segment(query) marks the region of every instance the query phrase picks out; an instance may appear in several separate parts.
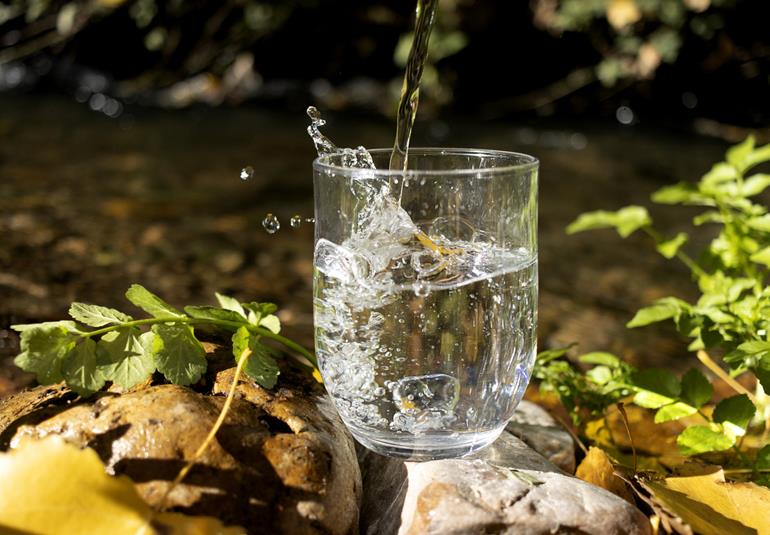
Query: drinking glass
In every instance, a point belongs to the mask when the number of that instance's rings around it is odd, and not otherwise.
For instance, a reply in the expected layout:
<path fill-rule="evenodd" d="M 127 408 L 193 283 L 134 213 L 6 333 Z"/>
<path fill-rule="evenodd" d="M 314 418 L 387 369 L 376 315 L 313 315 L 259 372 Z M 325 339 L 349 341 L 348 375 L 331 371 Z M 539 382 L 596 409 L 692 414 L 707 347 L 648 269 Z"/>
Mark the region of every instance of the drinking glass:
<path fill-rule="evenodd" d="M 523 154 L 493 150 L 410 148 L 406 172 L 387 170 L 391 149 L 370 150 L 372 167 L 353 157 L 357 167 L 348 167 L 351 151 L 321 156 L 314 163 L 315 237 L 314 266 L 314 319 L 316 352 L 325 386 L 348 429 L 361 444 L 377 453 L 413 460 L 427 460 L 462 456 L 487 446 L 497 438 L 512 415 L 528 384 L 536 352 L 537 296 L 537 158 Z"/>

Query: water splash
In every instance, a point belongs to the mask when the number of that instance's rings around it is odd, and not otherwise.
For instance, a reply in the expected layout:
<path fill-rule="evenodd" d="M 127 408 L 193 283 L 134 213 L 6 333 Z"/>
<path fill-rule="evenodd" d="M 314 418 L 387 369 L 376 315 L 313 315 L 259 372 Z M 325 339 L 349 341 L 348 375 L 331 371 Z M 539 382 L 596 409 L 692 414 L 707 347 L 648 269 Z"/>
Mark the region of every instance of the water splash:
<path fill-rule="evenodd" d="M 308 126 L 307 131 L 313 141 L 319 156 L 338 155 L 340 156 L 339 166 L 345 167 L 371 169 L 375 169 L 375 165 L 369 152 L 362 146 L 355 148 L 339 148 L 320 131 L 320 127 L 326 124 L 319 111 L 313 106 L 307 107 L 307 114 L 312 123 Z"/>
<path fill-rule="evenodd" d="M 303 218 L 299 215 L 298 214 L 291 217 L 290 222 L 290 226 L 293 228 L 299 228 L 303 222 Z"/>
<path fill-rule="evenodd" d="M 338 147 L 320 131 L 320 127 L 324 126 L 326 122 L 322 117 L 318 109 L 313 106 L 309 106 L 306 111 L 307 115 L 311 120 L 311 124 L 308 126 L 307 131 L 313 141 L 319 156 L 322 156 L 339 152 Z"/>
<path fill-rule="evenodd" d="M 253 178 L 254 172 L 254 168 L 251 166 L 246 166 L 241 170 L 240 175 L 240 179 L 245 181 L 250 179 Z"/>
<path fill-rule="evenodd" d="M 280 228 L 280 222 L 278 218 L 271 213 L 268 213 L 262 221 L 262 225 L 266 232 L 273 234 L 277 232 Z"/>

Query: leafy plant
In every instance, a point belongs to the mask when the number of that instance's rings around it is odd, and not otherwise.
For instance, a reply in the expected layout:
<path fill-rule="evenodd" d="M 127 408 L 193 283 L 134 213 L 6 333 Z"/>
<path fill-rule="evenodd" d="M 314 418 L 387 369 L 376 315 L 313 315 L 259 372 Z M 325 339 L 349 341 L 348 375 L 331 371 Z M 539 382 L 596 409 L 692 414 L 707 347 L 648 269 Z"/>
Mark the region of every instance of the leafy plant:
<path fill-rule="evenodd" d="M 244 365 L 244 372 L 261 386 L 272 389 L 280 372 L 275 358 L 282 354 L 275 348 L 262 342 L 266 339 L 272 340 L 297 353 L 316 366 L 314 355 L 298 344 L 280 335 L 280 321 L 274 314 L 278 307 L 271 303 L 241 303 L 227 295 L 215 294 L 220 306 L 187 306 L 181 311 L 173 307 L 140 285 L 134 284 L 127 290 L 125 298 L 152 317 L 136 319 L 120 311 L 102 306 L 76 302 L 71 305 L 69 314 L 75 321 L 70 320 L 11 326 L 21 333 L 21 352 L 15 359 L 15 363 L 24 370 L 35 373 L 40 384 L 52 384 L 64 380 L 72 390 L 85 397 L 97 392 L 109 381 L 127 389 L 145 381 L 157 370 L 171 383 L 185 385 L 196 383 L 207 370 L 205 351 L 194 330 L 206 326 L 231 332 L 234 358 L 238 360 L 248 347 L 250 357 Z"/>
<path fill-rule="evenodd" d="M 605 416 L 608 408 L 620 402 L 629 402 L 654 412 L 654 423 L 661 423 L 687 418 L 688 426 L 676 437 L 679 454 L 691 456 L 729 450 L 735 451 L 726 463 L 738 467 L 733 470 L 766 485 L 770 454 L 767 437 L 755 433 L 756 439 L 744 445 L 744 437 L 761 428 L 766 406 L 761 390 L 770 390 L 770 287 L 767 283 L 770 272 L 770 214 L 767 207 L 756 202 L 754 198 L 770 186 L 770 175 L 754 171 L 757 166 L 770 161 L 770 144 L 758 148 L 752 136 L 727 151 L 725 161 L 718 163 L 696 183 L 681 183 L 662 188 L 652 195 L 653 202 L 671 205 L 701 206 L 705 209 L 693 219 L 694 226 L 717 225 L 715 236 L 696 260 L 685 251 L 690 236 L 683 232 L 667 236 L 657 230 L 647 209 L 640 206 L 628 206 L 616 211 L 596 211 L 581 215 L 566 228 L 569 234 L 595 229 L 613 228 L 624 238 L 638 232 L 646 233 L 654 241 L 657 251 L 667 259 L 677 259 L 687 266 L 700 291 L 700 297 L 693 303 L 671 296 L 660 299 L 638 311 L 626 326 L 635 328 L 670 320 L 683 335 L 690 339 L 690 350 L 697 352 L 699 359 L 737 391 L 736 395 L 711 404 L 714 387 L 701 372 L 693 367 L 679 379 L 673 372 L 663 369 L 636 369 L 608 353 L 589 353 L 576 358 L 588 371 L 581 371 L 564 357 L 570 348 L 545 351 L 539 355 L 534 374 L 541 383 L 541 389 L 555 393 L 579 426 L 588 419 Z M 760 395 L 754 396 L 732 378 L 748 371 L 758 380 Z M 730 373 L 725 372 L 709 354 L 720 355 Z"/>
<path fill-rule="evenodd" d="M 765 389 L 770 390 L 770 287 L 766 286 L 770 269 L 770 214 L 765 206 L 756 203 L 751 200 L 770 186 L 770 173 L 748 173 L 758 165 L 770 161 L 770 144 L 756 148 L 754 138 L 750 137 L 727 151 L 726 161 L 718 163 L 696 184 L 684 182 L 663 188 L 652 194 L 652 200 L 660 204 L 702 206 L 706 210 L 693 219 L 693 225 L 720 224 L 719 231 L 704 252 L 699 264 L 682 250 L 689 236 L 682 232 L 667 238 L 654 228 L 647 209 L 639 206 L 628 206 L 616 212 L 599 211 L 583 214 L 567 227 L 567 233 L 574 233 L 597 228 L 615 228 L 623 238 L 637 231 L 645 232 L 654 240 L 659 253 L 668 259 L 677 258 L 688 267 L 700 290 L 702 296 L 693 304 L 674 297 L 665 297 L 638 311 L 627 326 L 639 327 L 666 320 L 672 320 L 680 332 L 691 339 L 690 350 L 717 349 L 725 351 L 724 361 L 735 374 L 748 370 L 754 373 Z"/>

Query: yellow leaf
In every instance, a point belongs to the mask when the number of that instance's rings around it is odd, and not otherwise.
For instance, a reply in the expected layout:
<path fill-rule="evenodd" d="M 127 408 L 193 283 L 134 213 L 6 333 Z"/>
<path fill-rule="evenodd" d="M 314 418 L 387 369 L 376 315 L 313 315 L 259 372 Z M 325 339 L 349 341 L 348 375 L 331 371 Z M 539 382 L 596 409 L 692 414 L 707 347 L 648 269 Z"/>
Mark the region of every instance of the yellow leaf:
<path fill-rule="evenodd" d="M 725 481 L 723 471 L 719 469 L 709 474 L 684 477 L 671 477 L 662 482 L 648 482 L 647 486 L 654 492 L 656 499 L 692 526 L 695 531 L 704 535 L 741 535 L 745 534 L 770 535 L 770 489 L 751 483 L 729 483 Z"/>
<path fill-rule="evenodd" d="M 641 17 L 641 13 L 634 0 L 610 0 L 607 9 L 607 18 L 611 25 L 616 29 L 621 29 L 638 21 Z"/>
<path fill-rule="evenodd" d="M 124 476 L 114 477 L 106 474 L 104 466 L 94 450 L 87 448 L 82 450 L 66 443 L 59 437 L 52 436 L 39 441 L 26 440 L 16 449 L 0 455 L 0 533 L 19 531 L 45 535 L 49 534 L 88 535 L 96 533 L 108 533 L 112 535 L 150 535 L 158 533 L 152 525 L 164 524 L 164 533 L 170 532 L 177 535 L 229 534 L 244 533 L 241 528 L 224 528 L 217 519 L 202 517 L 186 517 L 176 514 L 163 514 L 154 519 L 152 510 L 140 497 L 130 479 Z"/>
<path fill-rule="evenodd" d="M 600 448 L 594 447 L 590 447 L 586 456 L 578 467 L 575 475 L 582 480 L 605 489 L 624 499 L 630 503 L 634 503 L 633 497 L 624 481 L 615 474 L 612 463 L 606 453 Z"/>
<path fill-rule="evenodd" d="M 320 370 L 314 367 L 312 375 L 318 383 L 323 384 L 323 379 L 321 375 Z"/>

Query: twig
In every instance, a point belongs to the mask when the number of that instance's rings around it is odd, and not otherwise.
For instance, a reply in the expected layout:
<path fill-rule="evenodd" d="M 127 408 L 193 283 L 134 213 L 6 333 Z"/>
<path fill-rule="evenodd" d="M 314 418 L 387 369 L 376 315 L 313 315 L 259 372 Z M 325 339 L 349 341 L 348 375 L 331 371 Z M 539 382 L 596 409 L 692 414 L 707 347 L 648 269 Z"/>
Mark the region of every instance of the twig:
<path fill-rule="evenodd" d="M 239 357 L 237 366 L 233 377 L 231 386 L 218 418 L 208 435 L 199 447 L 194 454 L 180 471 L 175 479 L 167 488 L 161 500 L 158 508 L 159 512 L 165 509 L 168 498 L 171 493 L 182 481 L 187 475 L 193 466 L 210 445 L 223 423 L 229 411 L 243 367 L 252 353 L 251 349 L 247 347 Z"/>
<path fill-rule="evenodd" d="M 710 371 L 716 375 L 738 393 L 747 395 L 751 401 L 755 406 L 759 406 L 759 403 L 755 396 L 739 383 L 731 377 L 715 362 L 711 358 L 704 350 L 699 350 L 697 353 L 697 357 Z"/>
<path fill-rule="evenodd" d="M 630 428 L 627 414 L 625 410 L 623 402 L 618 402 L 617 407 L 620 413 L 628 436 L 632 451 L 633 459 L 633 470 L 636 474 L 638 465 L 637 452 L 634 443 Z"/>

